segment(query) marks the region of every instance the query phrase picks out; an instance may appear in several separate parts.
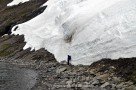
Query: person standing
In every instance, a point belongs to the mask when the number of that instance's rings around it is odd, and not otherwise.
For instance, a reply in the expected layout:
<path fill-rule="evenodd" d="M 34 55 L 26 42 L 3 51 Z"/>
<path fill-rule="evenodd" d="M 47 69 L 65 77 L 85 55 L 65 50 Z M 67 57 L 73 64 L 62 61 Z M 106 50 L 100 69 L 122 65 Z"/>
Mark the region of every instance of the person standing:
<path fill-rule="evenodd" d="M 69 55 L 68 54 L 67 60 L 67 64 L 70 65 L 71 63 L 70 64 L 71 60 L 71 56 Z"/>

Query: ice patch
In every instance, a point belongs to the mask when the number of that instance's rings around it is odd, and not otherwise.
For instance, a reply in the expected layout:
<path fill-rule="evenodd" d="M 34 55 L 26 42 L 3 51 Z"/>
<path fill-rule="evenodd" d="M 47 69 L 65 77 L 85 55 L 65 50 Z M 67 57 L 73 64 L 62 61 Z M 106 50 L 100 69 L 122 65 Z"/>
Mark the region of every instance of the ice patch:
<path fill-rule="evenodd" d="M 28 2 L 30 0 L 14 0 L 10 3 L 6 5 L 8 6 L 12 6 L 17 5 L 21 3 Z"/>

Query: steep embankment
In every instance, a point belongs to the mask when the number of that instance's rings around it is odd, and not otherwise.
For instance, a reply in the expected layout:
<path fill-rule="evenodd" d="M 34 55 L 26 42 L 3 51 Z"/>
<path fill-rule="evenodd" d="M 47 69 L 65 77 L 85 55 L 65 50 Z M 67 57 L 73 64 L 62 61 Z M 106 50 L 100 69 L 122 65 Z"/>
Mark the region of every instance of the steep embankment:
<path fill-rule="evenodd" d="M 23 51 L 24 44 L 25 46 L 24 37 L 22 36 L 7 35 L 5 36 L 0 37 L 0 62 L 5 62 L 12 65 L 16 66 L 22 70 L 19 73 L 25 68 L 26 69 L 31 69 L 37 72 L 38 74 L 36 81 L 36 84 L 30 89 L 33 90 L 49 90 L 49 88 L 56 90 L 61 90 L 59 89 L 68 90 L 87 90 L 87 88 L 93 90 L 115 90 L 122 89 L 131 90 L 135 90 L 136 76 L 136 60 L 135 58 L 127 59 L 120 59 L 115 61 L 108 59 L 104 59 L 95 63 L 94 63 L 90 66 L 75 66 L 69 65 L 71 66 L 60 64 L 57 62 L 52 54 L 43 49 L 41 49 L 37 51 L 30 51 L 30 49 L 24 50 Z M 45 9 L 45 7 L 41 8 L 38 7 L 43 4 L 46 0 L 34 0 L 31 1 L 17 6 L 10 7 L 6 7 L 7 3 L 8 3 L 12 0 L 0 0 L 0 14 L 2 18 L 0 18 L 0 35 L 2 35 L 10 32 L 11 27 L 15 24 L 24 22 L 34 17 L 40 13 Z M 10 90 L 10 88 L 19 87 L 17 86 L 12 87 L 12 79 L 9 82 L 5 77 L 2 79 L 0 79 L 0 89 L 3 90 Z M 3 68 L 1 64 L 0 66 L 0 70 L 2 70 L 3 70 Z M 7 85 L 7 81 L 10 85 Z M 22 86 L 20 90 L 23 90 Z M 0 73 L 0 74 L 4 72 L 1 71 Z M 4 71 L 6 73 L 10 73 L 5 71 Z M 13 70 L 10 67 L 11 71 Z M 4 67 L 5 68 L 9 66 Z M 22 77 L 21 75 L 20 78 Z M 16 83 L 15 81 L 14 84 Z"/>

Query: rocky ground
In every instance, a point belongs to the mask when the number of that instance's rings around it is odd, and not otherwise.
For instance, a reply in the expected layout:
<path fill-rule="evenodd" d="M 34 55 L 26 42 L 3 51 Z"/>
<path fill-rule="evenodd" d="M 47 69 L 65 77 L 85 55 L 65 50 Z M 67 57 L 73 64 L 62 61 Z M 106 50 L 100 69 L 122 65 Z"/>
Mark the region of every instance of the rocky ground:
<path fill-rule="evenodd" d="M 42 4 L 47 1 L 45 0 L 33 0 L 30 2 L 11 7 L 6 7 L 6 4 L 10 2 L 12 0 L 0 0 L 0 14 L 2 18 L 0 18 L 0 35 L 1 33 L 0 42 L 0 90 L 136 90 L 136 58 L 120 59 L 116 60 L 104 59 L 94 63 L 92 65 L 88 66 L 79 65 L 77 66 L 62 64 L 58 63 L 55 59 L 53 55 L 47 51 L 43 49 L 41 49 L 37 51 L 30 51 L 30 48 L 26 50 L 23 50 L 23 46 L 25 45 L 24 38 L 23 36 L 5 35 L 3 34 L 10 33 L 10 30 L 14 24 L 21 23 L 26 21 L 34 17 L 43 11 L 46 7 L 42 8 L 37 8 Z"/>

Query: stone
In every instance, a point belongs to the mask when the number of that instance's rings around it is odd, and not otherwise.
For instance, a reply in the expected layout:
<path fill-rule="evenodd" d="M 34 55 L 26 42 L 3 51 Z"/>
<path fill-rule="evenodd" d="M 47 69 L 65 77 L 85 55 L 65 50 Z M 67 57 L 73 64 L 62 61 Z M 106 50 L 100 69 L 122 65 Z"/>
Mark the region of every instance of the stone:
<path fill-rule="evenodd" d="M 108 82 L 106 82 L 100 86 L 103 88 L 107 86 L 111 84 Z"/>
<path fill-rule="evenodd" d="M 136 87 L 132 85 L 132 86 L 127 87 L 123 90 L 136 90 Z"/>
<path fill-rule="evenodd" d="M 56 73 L 60 73 L 66 71 L 68 69 L 65 67 L 60 67 L 62 68 L 58 68 L 56 71 Z"/>
<path fill-rule="evenodd" d="M 66 82 L 67 86 L 67 87 L 71 87 L 71 86 L 73 82 L 72 80 L 69 80 Z"/>
<path fill-rule="evenodd" d="M 118 89 L 122 89 L 124 86 L 124 82 L 121 83 L 116 86 Z"/>
<path fill-rule="evenodd" d="M 119 77 L 113 77 L 112 80 L 116 83 L 120 82 L 121 81 Z"/>
<path fill-rule="evenodd" d="M 100 84 L 100 81 L 98 79 L 94 78 L 92 84 L 93 85 L 95 86 Z"/>
<path fill-rule="evenodd" d="M 99 78 L 103 80 L 107 80 L 109 76 L 108 74 L 102 74 L 104 75 L 100 75 Z"/>
<path fill-rule="evenodd" d="M 67 64 L 67 61 L 61 61 L 60 64 Z"/>

